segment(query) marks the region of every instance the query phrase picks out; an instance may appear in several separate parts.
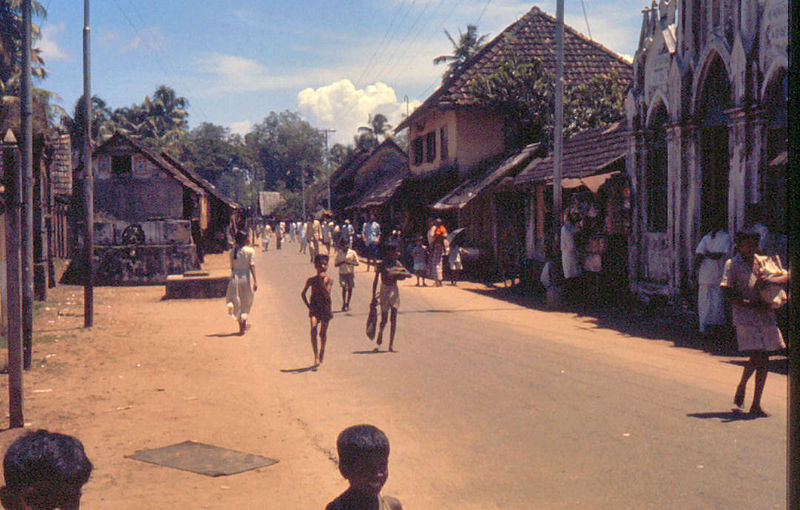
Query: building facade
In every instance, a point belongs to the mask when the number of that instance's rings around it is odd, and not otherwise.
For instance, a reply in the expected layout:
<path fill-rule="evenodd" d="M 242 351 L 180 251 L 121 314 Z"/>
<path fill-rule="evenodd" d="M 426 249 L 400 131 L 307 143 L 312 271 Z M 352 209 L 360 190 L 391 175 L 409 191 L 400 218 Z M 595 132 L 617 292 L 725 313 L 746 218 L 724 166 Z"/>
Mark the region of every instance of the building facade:
<path fill-rule="evenodd" d="M 633 184 L 635 212 L 630 243 L 629 274 L 634 292 L 676 295 L 689 289 L 695 246 L 715 222 L 723 222 L 731 234 L 745 227 L 750 220 L 745 214 L 749 204 L 763 205 L 765 222 L 778 239 L 785 231 L 785 193 L 786 111 L 788 56 L 788 0 L 664 0 L 644 10 L 639 46 L 634 58 L 634 83 L 625 103 L 629 133 L 627 171 Z"/>

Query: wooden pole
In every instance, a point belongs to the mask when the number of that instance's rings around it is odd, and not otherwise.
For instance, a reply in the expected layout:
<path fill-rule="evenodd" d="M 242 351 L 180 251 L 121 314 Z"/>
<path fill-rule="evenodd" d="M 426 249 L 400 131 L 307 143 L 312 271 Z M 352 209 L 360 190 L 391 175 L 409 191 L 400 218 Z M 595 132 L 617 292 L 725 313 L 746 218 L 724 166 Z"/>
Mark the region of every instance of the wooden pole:
<path fill-rule="evenodd" d="M 33 228 L 33 142 L 33 116 L 31 72 L 31 51 L 32 39 L 31 0 L 23 0 L 22 5 L 23 39 L 22 57 L 21 106 L 21 120 L 22 150 L 21 154 L 22 174 L 21 246 L 22 266 L 22 307 L 23 357 L 25 370 L 30 370 L 32 361 L 33 311 L 33 297 L 34 293 L 33 276 L 34 271 L 33 256 L 34 233 Z"/>
<path fill-rule="evenodd" d="M 94 249 L 94 237 L 93 188 L 92 149 L 92 135 L 91 131 L 92 119 L 92 103 L 90 73 L 90 47 L 89 0 L 84 0 L 83 56 L 83 77 L 84 117 L 85 121 L 83 143 L 84 185 L 85 250 L 84 256 L 86 275 L 86 280 L 84 288 L 84 327 L 91 327 L 93 323 L 93 288 L 95 277 L 95 272 L 93 259 Z"/>
<path fill-rule="evenodd" d="M 3 140 L 3 162 L 6 197 L 6 255 L 7 321 L 8 376 L 9 386 L 9 427 L 19 428 L 24 426 L 23 405 L 23 347 L 22 324 L 21 274 L 20 228 L 21 165 L 16 138 L 10 129 Z"/>

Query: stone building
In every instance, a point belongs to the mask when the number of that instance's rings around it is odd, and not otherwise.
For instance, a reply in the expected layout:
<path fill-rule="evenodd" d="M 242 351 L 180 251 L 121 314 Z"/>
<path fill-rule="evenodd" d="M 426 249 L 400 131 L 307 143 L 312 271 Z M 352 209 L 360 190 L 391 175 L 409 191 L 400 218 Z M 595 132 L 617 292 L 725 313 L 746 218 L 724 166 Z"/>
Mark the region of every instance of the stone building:
<path fill-rule="evenodd" d="M 743 228 L 750 219 L 745 217 L 748 204 L 762 204 L 769 228 L 780 238 L 785 231 L 786 106 L 788 59 L 788 0 L 664 0 L 644 10 L 639 46 L 634 59 L 634 83 L 625 103 L 629 133 L 627 171 L 632 181 L 635 212 L 628 270 L 633 289 L 641 294 L 659 293 L 673 296 L 688 288 L 695 247 L 717 216 L 727 223 L 729 234 Z"/>

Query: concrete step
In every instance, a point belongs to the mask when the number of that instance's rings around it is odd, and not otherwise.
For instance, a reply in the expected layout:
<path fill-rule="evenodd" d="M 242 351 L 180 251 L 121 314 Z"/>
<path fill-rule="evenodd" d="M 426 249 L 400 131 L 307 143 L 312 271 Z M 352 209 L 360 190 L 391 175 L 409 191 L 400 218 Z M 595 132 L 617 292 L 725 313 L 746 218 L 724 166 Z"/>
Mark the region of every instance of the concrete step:
<path fill-rule="evenodd" d="M 181 275 L 168 275 L 166 282 L 164 299 L 193 299 L 216 298 L 225 297 L 230 275 L 220 275 L 198 274 L 196 271 Z"/>

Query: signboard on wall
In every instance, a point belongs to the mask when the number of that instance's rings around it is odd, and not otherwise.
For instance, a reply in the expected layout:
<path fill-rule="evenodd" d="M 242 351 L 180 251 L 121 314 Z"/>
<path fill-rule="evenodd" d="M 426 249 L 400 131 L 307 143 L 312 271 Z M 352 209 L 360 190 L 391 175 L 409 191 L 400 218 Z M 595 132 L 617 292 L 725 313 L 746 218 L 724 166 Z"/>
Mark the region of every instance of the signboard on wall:
<path fill-rule="evenodd" d="M 134 177 L 139 178 L 149 178 L 151 174 L 148 165 L 149 161 L 141 154 L 135 154 L 133 157 L 133 173 Z"/>
<path fill-rule="evenodd" d="M 99 179 L 109 179 L 111 175 L 111 168 L 112 164 L 111 155 L 99 155 L 95 163 L 95 176 Z"/>

